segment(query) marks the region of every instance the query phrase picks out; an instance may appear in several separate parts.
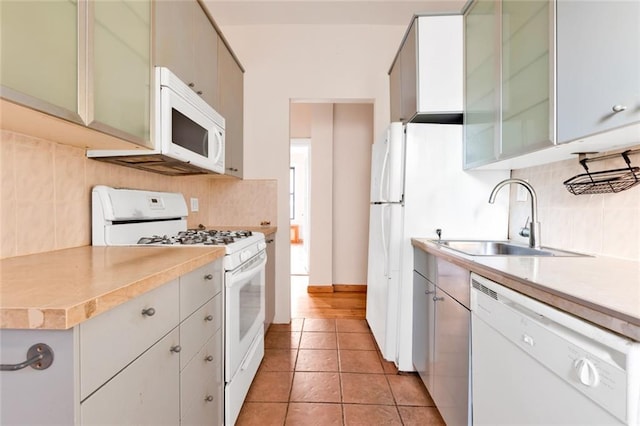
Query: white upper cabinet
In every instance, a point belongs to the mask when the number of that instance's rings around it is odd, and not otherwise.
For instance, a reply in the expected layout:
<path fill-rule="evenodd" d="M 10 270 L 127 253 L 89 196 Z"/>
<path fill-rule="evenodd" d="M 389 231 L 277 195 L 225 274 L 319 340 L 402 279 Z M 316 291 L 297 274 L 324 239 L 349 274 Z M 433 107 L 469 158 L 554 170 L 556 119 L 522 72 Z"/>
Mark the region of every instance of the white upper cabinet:
<path fill-rule="evenodd" d="M 557 31 L 558 61 L 557 65 L 558 95 L 558 142 L 566 142 L 619 127 L 640 122 L 640 1 L 562 1 L 557 3 Z M 640 143 L 640 130 L 638 130 L 636 142 Z"/>
<path fill-rule="evenodd" d="M 79 36 L 78 3 L 74 1 L 52 1 L 48 2 L 7 0 L 0 2 L 0 82 L 2 86 L 2 97 L 13 99 L 33 108 L 43 111 L 50 111 L 66 119 L 81 122 L 78 112 L 78 42 Z"/>
<path fill-rule="evenodd" d="M 391 114 L 391 121 L 414 122 L 444 122 L 459 121 L 462 108 L 463 58 L 462 35 L 462 15 L 443 15 L 441 16 L 421 16 L 415 17 L 407 32 L 390 70 Z"/>

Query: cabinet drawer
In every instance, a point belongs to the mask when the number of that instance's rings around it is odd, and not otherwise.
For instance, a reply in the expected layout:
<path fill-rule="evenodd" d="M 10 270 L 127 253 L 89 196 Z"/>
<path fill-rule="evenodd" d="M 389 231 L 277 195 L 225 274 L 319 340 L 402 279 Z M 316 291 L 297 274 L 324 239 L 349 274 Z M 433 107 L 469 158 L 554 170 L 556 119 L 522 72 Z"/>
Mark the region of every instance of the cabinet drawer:
<path fill-rule="evenodd" d="M 80 367 L 80 386 L 81 400 L 85 398 L 156 342 L 178 324 L 178 279 L 140 296 L 79 325 Z M 150 308 L 154 310 L 152 315 L 141 313 Z"/>
<path fill-rule="evenodd" d="M 222 377 L 222 334 L 220 329 L 204 346 L 182 372 L 180 378 L 182 392 L 181 397 L 181 421 L 183 425 L 189 424 L 198 425 L 217 425 L 222 423 L 223 382 Z M 206 360 L 208 356 L 212 357 L 211 361 Z"/>
<path fill-rule="evenodd" d="M 181 347 L 180 358 L 180 368 L 183 369 L 208 340 L 220 329 L 222 322 L 222 308 L 221 303 L 222 295 L 218 294 L 184 321 L 180 326 L 180 343 Z"/>
<path fill-rule="evenodd" d="M 221 291 L 223 278 L 222 264 L 222 260 L 220 259 L 195 270 L 185 275 L 180 278 L 180 321 L 182 321 L 190 315 L 208 300 Z"/>
<path fill-rule="evenodd" d="M 87 425 L 100 424 L 121 425 L 125 424 L 174 425 L 178 423 L 179 415 L 179 405 L 178 401 L 180 392 L 178 367 L 179 355 L 170 351 L 171 347 L 178 343 L 179 335 L 178 330 L 174 329 L 171 333 L 167 335 L 80 405 L 80 424 Z"/>

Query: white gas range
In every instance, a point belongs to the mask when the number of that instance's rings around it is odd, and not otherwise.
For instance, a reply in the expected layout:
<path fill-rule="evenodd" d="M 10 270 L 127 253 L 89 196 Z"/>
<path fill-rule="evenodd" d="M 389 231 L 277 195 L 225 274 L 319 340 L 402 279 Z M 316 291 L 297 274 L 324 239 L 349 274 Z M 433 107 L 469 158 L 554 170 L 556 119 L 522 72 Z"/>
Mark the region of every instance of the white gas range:
<path fill-rule="evenodd" d="M 225 424 L 234 424 L 264 353 L 265 285 L 266 244 L 263 233 L 240 230 L 210 230 L 200 225 L 197 229 L 187 229 L 187 206 L 183 194 L 96 186 L 92 192 L 92 244 L 102 246 L 138 246 L 156 247 L 161 246 L 184 247 L 221 246 L 226 250 L 223 262 L 225 273 L 224 298 L 225 302 L 224 349 L 225 357 Z"/>

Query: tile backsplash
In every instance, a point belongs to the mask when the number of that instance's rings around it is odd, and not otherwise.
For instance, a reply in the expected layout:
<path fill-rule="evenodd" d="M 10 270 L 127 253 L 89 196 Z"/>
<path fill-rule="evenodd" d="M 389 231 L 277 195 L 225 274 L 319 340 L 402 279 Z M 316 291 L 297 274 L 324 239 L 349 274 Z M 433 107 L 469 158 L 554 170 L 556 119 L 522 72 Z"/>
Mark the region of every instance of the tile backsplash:
<path fill-rule="evenodd" d="M 541 224 L 541 238 L 543 246 L 571 250 L 585 253 L 640 261 L 640 185 L 618 193 L 593 195 L 573 195 L 565 188 L 564 181 L 576 175 L 585 173 L 576 156 L 576 160 L 570 160 L 529 168 L 512 171 L 512 177 L 526 179 L 534 188 L 538 197 L 538 211 Z M 518 236 L 519 229 L 524 226 L 530 213 L 530 202 L 516 201 L 516 185 L 511 185 L 510 216 L 509 233 L 511 238 L 526 242 L 525 238 Z M 589 170 L 594 172 L 611 169 L 618 169 L 626 167 L 624 160 L 620 157 L 589 163 Z M 632 166 L 640 166 L 640 154 L 630 157 Z M 602 153 L 594 156 L 606 155 Z"/>
<path fill-rule="evenodd" d="M 189 212 L 188 226 L 193 227 L 199 224 L 230 226 L 259 226 L 261 221 L 270 221 L 275 225 L 277 218 L 277 182 L 273 180 L 238 180 L 230 178 L 217 178 L 202 175 L 198 176 L 170 177 L 87 159 L 84 150 L 8 131 L 0 130 L 0 176 L 2 180 L 0 190 L 0 258 L 5 258 L 91 244 L 91 187 L 100 184 L 111 186 L 184 193 L 188 205 L 191 196 L 199 199 L 199 212 Z"/>

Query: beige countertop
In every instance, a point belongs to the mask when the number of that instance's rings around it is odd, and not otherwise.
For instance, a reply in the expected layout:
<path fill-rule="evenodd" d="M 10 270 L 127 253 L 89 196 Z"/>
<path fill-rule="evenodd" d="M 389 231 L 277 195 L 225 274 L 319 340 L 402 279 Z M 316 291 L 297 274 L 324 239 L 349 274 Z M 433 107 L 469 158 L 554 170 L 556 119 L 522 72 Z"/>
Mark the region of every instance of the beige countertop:
<path fill-rule="evenodd" d="M 85 246 L 38 254 L 9 258 L 0 260 L 0 328 L 35 329 L 68 329 L 88 319 L 117 306 L 139 295 L 162 285 L 224 255 L 224 247 L 103 247 Z"/>
<path fill-rule="evenodd" d="M 441 247 L 428 239 L 414 238 L 411 243 L 416 247 L 443 258 L 480 275 L 567 312 L 640 342 L 640 262 L 602 257 L 547 257 L 469 256 Z"/>

